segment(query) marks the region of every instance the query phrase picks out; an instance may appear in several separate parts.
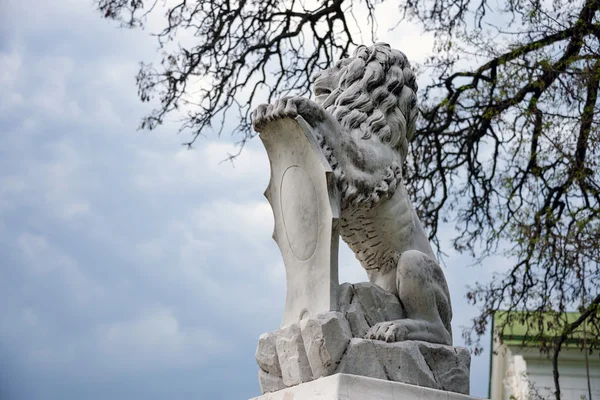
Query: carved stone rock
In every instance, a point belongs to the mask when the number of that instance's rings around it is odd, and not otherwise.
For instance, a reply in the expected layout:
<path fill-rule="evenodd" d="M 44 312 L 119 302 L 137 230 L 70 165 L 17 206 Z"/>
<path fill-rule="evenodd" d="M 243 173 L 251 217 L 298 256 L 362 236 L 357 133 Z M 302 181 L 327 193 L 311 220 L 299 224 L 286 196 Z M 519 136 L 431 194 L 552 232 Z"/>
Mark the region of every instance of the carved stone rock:
<path fill-rule="evenodd" d="M 367 282 L 353 284 L 347 283 L 340 285 L 339 296 L 339 309 L 345 316 L 349 323 L 353 337 L 363 338 L 370 328 L 379 322 L 403 319 L 406 315 L 397 297 L 385 291 L 376 285 Z"/>
<path fill-rule="evenodd" d="M 313 318 L 308 318 L 300 322 L 302 336 L 314 379 L 324 376 L 328 376 L 335 372 L 342 356 L 346 348 L 352 337 L 352 333 L 348 322 L 340 312 L 330 312 L 329 313 L 321 314 Z"/>
<path fill-rule="evenodd" d="M 268 332 L 263 334 L 259 337 L 259 341 L 255 356 L 257 363 L 262 370 L 272 375 L 281 377 L 281 370 L 276 347 L 276 343 L 278 332 Z"/>
<path fill-rule="evenodd" d="M 350 343 L 337 371 L 338 372 L 400 382 L 464 394 L 469 394 L 469 381 L 470 355 L 467 349 L 415 341 L 388 343 L 381 341 L 360 339 L 354 338 Z"/>
<path fill-rule="evenodd" d="M 471 355 L 468 349 L 461 347 L 442 346 L 419 341 L 419 348 L 438 383 L 442 389 L 460 393 L 468 394 L 470 385 L 470 367 Z"/>
<path fill-rule="evenodd" d="M 258 376 L 261 393 L 266 393 L 275 392 L 286 388 L 287 386 L 283 382 L 283 380 L 281 376 L 274 375 L 267 372 L 259 368 Z"/>
<path fill-rule="evenodd" d="M 469 378 L 470 354 L 468 349 L 418 341 L 404 341 L 392 343 L 355 337 L 345 315 L 355 316 L 341 311 L 324 313 L 261 336 L 257 353 L 257 361 L 260 367 L 259 379 L 263 393 L 281 390 L 282 386 L 289 387 L 330 375 L 343 373 L 399 382 L 463 394 L 469 394 Z M 402 313 L 401 307 L 394 308 L 398 314 L 387 315 L 382 309 L 388 299 L 386 293 L 372 284 L 343 284 L 341 294 L 341 309 L 359 310 L 364 326 L 374 325 L 378 319 L 396 317 Z M 273 353 L 274 349 L 278 353 L 276 359 Z M 279 371 L 275 360 L 279 360 Z"/>
<path fill-rule="evenodd" d="M 298 324 L 291 324 L 279 330 L 276 342 L 276 346 L 278 358 L 282 373 L 283 383 L 287 386 L 293 386 L 313 379 L 311 370 L 300 329 Z"/>

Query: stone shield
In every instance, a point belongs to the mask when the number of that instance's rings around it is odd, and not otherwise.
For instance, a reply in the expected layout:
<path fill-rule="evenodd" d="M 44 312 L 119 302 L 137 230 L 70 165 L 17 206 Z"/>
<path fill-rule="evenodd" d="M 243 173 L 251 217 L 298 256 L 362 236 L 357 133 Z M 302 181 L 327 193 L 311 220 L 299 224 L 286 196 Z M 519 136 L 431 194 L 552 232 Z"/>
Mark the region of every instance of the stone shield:
<path fill-rule="evenodd" d="M 304 318 L 324 312 L 337 310 L 338 268 L 338 243 L 339 195 L 335 186 L 332 169 L 323 155 L 315 139 L 310 127 L 301 116 L 295 119 L 285 118 L 270 122 L 261 130 L 260 137 L 268 154 L 271 170 L 271 178 L 265 194 L 271 205 L 273 211 L 275 224 L 273 236 L 281 251 L 286 269 L 287 292 L 282 327 L 297 322 Z"/>

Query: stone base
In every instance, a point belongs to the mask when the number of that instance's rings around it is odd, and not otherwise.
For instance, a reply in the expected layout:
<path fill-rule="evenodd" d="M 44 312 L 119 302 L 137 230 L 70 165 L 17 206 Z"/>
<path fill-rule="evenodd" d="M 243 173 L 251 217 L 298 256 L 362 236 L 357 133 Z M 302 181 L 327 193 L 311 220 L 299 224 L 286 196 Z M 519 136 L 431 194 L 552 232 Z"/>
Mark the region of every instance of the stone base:
<path fill-rule="evenodd" d="M 414 340 L 406 340 L 390 343 L 381 340 L 363 339 L 367 331 L 377 323 L 404 319 L 405 315 L 397 297 L 370 283 L 344 284 L 340 286 L 340 311 L 332 311 L 303 319 L 298 323 L 288 325 L 278 330 L 261 335 L 256 353 L 256 359 L 259 366 L 258 376 L 262 394 L 274 392 L 336 374 L 349 374 L 464 394 L 469 394 L 470 356 L 468 349 Z"/>
<path fill-rule="evenodd" d="M 382 400 L 477 400 L 478 398 L 466 395 L 384 380 L 345 374 L 336 374 L 309 382 L 256 397 L 250 400 L 369 400 L 373 399 Z"/>

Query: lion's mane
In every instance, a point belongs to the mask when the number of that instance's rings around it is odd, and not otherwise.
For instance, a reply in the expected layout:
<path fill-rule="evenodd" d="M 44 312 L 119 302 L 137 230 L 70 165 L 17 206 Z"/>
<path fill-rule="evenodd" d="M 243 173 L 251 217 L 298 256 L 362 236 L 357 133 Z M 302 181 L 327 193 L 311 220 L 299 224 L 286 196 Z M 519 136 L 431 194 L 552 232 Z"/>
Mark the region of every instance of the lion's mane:
<path fill-rule="evenodd" d="M 345 69 L 337 87 L 323 106 L 348 130 L 360 129 L 365 140 L 375 134 L 383 141 L 400 152 L 405 159 L 408 151 L 408 144 L 414 134 L 417 114 L 416 99 L 417 86 L 415 76 L 404 53 L 390 48 L 388 44 L 376 44 L 370 47 L 359 46 Z"/>
<path fill-rule="evenodd" d="M 338 86 L 324 102 L 323 107 L 339 122 L 346 132 L 350 133 L 358 129 L 362 139 L 367 140 L 375 135 L 384 143 L 399 152 L 405 161 L 408 151 L 408 145 L 414 134 L 417 115 L 416 95 L 417 89 L 416 78 L 404 53 L 393 49 L 389 45 L 380 43 L 372 46 L 359 46 L 351 58 L 347 59 L 342 70 Z M 366 201 L 373 203 L 384 197 L 388 197 L 392 195 L 401 177 L 401 167 L 396 165 L 388 168 L 387 175 L 373 188 L 361 188 L 360 182 L 349 182 L 344 175 L 344 171 L 336 171 L 342 185 L 342 196 L 344 201 L 356 203 Z M 323 147 L 335 171 L 337 162 L 324 142 Z"/>

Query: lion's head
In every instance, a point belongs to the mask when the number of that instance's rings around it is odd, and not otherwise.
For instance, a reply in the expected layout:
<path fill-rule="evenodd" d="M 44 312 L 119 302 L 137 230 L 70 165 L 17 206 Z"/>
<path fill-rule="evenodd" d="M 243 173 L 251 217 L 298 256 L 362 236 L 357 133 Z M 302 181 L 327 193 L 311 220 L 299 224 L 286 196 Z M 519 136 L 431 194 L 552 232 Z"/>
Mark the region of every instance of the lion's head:
<path fill-rule="evenodd" d="M 406 158 L 409 142 L 414 134 L 417 114 L 416 97 L 417 86 L 415 76 L 404 53 L 393 49 L 387 44 L 380 43 L 369 46 L 359 46 L 352 57 L 341 59 L 334 66 L 315 75 L 313 85 L 317 102 L 333 115 L 348 132 L 359 130 L 362 138 L 367 139 L 376 134 L 381 141 L 388 144 Z"/>

